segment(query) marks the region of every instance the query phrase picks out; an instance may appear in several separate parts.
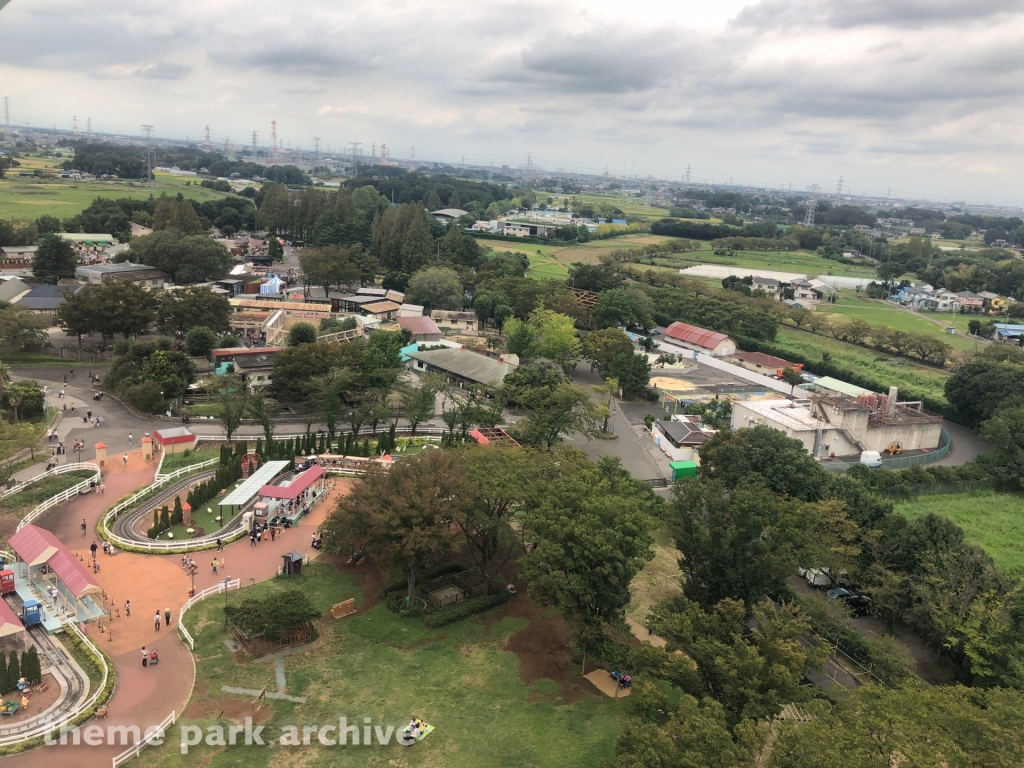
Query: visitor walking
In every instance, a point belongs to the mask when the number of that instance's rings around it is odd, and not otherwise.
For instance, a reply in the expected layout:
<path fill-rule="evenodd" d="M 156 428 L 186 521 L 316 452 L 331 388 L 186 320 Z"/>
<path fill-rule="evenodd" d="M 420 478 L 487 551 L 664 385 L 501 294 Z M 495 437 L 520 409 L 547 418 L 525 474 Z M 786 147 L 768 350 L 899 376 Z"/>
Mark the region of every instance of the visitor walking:
<path fill-rule="evenodd" d="M 133 437 L 132 433 L 128 433 L 128 441 L 129 447 L 132 447 Z"/>
<path fill-rule="evenodd" d="M 142 665 L 145 669 L 147 667 L 148 659 L 148 655 L 145 645 L 142 648 Z"/>
<path fill-rule="evenodd" d="M 81 527 L 81 533 L 82 537 L 85 537 L 87 533 L 87 524 L 85 518 L 83 518 L 81 524 L 80 529 Z"/>
<path fill-rule="evenodd" d="M 125 601 L 125 614 L 126 618 L 131 616 L 130 615 L 130 599 Z"/>
<path fill-rule="evenodd" d="M 218 562 L 216 558 L 216 556 L 212 561 L 211 566 L 212 564 L 212 573 L 215 575 L 219 574 L 218 573 Z"/>
<path fill-rule="evenodd" d="M 155 615 L 155 631 L 159 632 L 161 624 L 161 617 L 158 609 Z"/>
<path fill-rule="evenodd" d="M 126 468 L 128 464 L 128 455 L 126 452 L 123 457 L 123 463 Z"/>
<path fill-rule="evenodd" d="M 93 541 L 89 548 L 93 559 L 95 559 L 98 547 L 97 542 Z"/>
<path fill-rule="evenodd" d="M 224 547 L 223 542 L 221 538 L 217 538 L 217 551 L 223 551 Z"/>
<path fill-rule="evenodd" d="M 169 627 L 171 622 L 171 613 L 170 609 L 165 609 L 164 615 L 165 621 L 165 625 Z"/>

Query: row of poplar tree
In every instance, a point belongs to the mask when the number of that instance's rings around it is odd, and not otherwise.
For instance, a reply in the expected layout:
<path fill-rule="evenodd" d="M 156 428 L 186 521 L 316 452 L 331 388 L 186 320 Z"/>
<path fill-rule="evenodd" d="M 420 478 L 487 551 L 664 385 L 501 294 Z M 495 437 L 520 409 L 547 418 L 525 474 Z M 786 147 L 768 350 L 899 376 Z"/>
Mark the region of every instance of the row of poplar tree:
<path fill-rule="evenodd" d="M 37 684 L 42 680 L 41 663 L 36 647 L 32 646 L 19 656 L 16 650 L 11 650 L 9 660 L 4 653 L 0 650 L 0 689 L 4 695 L 17 689 L 17 684 L 20 678 L 24 677 L 30 684 Z"/>

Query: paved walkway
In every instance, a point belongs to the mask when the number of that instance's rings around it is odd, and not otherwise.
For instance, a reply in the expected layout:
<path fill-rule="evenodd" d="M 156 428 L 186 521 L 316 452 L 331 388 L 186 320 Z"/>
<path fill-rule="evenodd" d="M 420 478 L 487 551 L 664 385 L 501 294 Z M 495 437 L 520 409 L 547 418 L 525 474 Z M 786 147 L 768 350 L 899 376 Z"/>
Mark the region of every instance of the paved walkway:
<path fill-rule="evenodd" d="M 121 552 L 100 559 L 101 571 L 95 576 L 108 595 L 107 607 L 114 613 L 102 634 L 94 625 L 87 628 L 87 634 L 112 658 L 118 683 L 108 706 L 109 713 L 107 721 L 89 721 L 102 726 L 137 725 L 142 729 L 159 723 L 173 711 L 182 713 L 191 695 L 195 676 L 194 659 L 177 634 L 178 610 L 187 600 L 192 581 L 180 564 L 180 555 L 155 556 Z M 214 575 L 210 563 L 213 551 L 193 555 L 200 567 L 194 581 L 197 591 L 214 585 L 228 575 L 240 579 L 243 587 L 273 577 L 282 564 L 282 556 L 292 550 L 312 555 L 312 535 L 340 497 L 351 490 L 350 480 L 338 480 L 330 492 L 297 527 L 285 531 L 275 540 L 252 547 L 245 538 L 217 553 L 219 574 Z M 106 495 L 88 494 L 43 516 L 37 523 L 56 534 L 70 548 L 83 554 L 95 537 L 96 526 L 102 514 L 120 498 L 152 482 L 156 462 L 145 462 L 138 451 L 130 453 L 127 468 L 118 456 L 105 473 Z M 85 768 L 105 766 L 126 747 L 70 745 L 45 748 L 0 760 L 0 765 L 17 761 L 18 767 L 49 768 L 65 759 Z M 158 648 L 161 662 L 157 667 L 141 667 L 141 647 Z M 172 625 L 154 629 L 154 614 L 171 609 Z M 89 534 L 83 539 L 80 526 L 84 517 Z M 125 600 L 131 600 L 131 617 L 125 616 Z"/>

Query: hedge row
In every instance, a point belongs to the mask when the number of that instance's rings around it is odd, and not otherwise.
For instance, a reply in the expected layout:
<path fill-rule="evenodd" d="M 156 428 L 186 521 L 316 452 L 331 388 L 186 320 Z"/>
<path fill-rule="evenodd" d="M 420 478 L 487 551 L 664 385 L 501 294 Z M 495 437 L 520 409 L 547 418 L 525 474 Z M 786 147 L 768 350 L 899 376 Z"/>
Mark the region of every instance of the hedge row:
<path fill-rule="evenodd" d="M 425 626 L 430 629 L 435 629 L 464 619 L 508 602 L 509 598 L 508 593 L 502 592 L 497 594 L 476 598 L 472 598 L 453 604 L 425 617 Z"/>
<path fill-rule="evenodd" d="M 466 566 L 457 562 L 449 562 L 424 571 L 424 580 L 431 580 L 446 575 L 460 572 L 466 569 Z M 403 591 L 408 589 L 408 581 L 407 576 L 403 574 L 389 579 L 380 589 L 378 594 L 382 596 L 396 592 Z"/>

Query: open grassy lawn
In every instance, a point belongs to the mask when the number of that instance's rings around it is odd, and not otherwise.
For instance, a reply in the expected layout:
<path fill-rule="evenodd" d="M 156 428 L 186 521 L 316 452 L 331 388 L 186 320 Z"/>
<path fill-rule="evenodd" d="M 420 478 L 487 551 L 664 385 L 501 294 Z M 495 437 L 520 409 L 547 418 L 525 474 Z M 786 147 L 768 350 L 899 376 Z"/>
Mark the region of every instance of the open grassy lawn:
<path fill-rule="evenodd" d="M 803 355 L 813 360 L 821 360 L 823 352 L 828 352 L 834 361 L 848 368 L 869 374 L 884 383 L 902 388 L 911 386 L 919 393 L 927 393 L 944 401 L 944 386 L 949 374 L 942 370 L 915 365 L 906 360 L 892 359 L 870 350 L 833 339 L 820 334 L 813 334 L 787 326 L 780 326 L 775 344 L 783 348 Z"/>
<path fill-rule="evenodd" d="M 854 291 L 840 291 L 838 303 L 820 306 L 817 311 L 822 314 L 841 315 L 850 318 L 858 318 L 875 325 L 881 325 L 899 329 L 909 332 L 926 334 L 938 338 L 957 350 L 970 351 L 974 349 L 975 340 L 959 335 L 948 335 L 944 329 L 948 324 L 957 327 L 956 320 L 962 316 L 953 314 L 917 313 L 896 307 L 891 304 L 859 297 Z M 967 322 L 963 322 L 964 330 Z"/>
<path fill-rule="evenodd" d="M 0 181 L 0 217 L 24 220 L 33 220 L 44 214 L 64 218 L 76 215 L 87 207 L 98 197 L 115 199 L 124 197 L 145 198 L 151 194 L 157 196 L 163 193 L 174 195 L 180 192 L 188 198 L 203 201 L 225 197 L 227 194 L 200 187 L 197 182 L 186 186 L 187 179 L 157 174 L 156 180 L 147 186 L 134 182 L 86 182 L 56 179 L 20 178 L 9 173 L 7 178 Z"/>
<path fill-rule="evenodd" d="M 185 453 L 171 454 L 165 456 L 161 465 L 161 473 L 166 474 L 186 466 L 201 463 L 211 459 L 218 458 L 220 454 L 219 447 L 208 447 L 190 451 L 187 456 Z"/>
<path fill-rule="evenodd" d="M 570 199 L 574 197 L 581 203 L 588 203 L 592 204 L 609 203 L 619 208 L 628 216 L 638 218 L 642 220 L 656 220 L 669 217 L 669 210 L 665 208 L 659 208 L 645 205 L 641 202 L 637 202 L 636 198 L 631 198 L 621 195 L 608 195 L 579 194 L 575 195 L 563 195 Z M 560 203 L 561 197 L 553 196 Z"/>
<path fill-rule="evenodd" d="M 705 250 L 660 256 L 655 259 L 656 265 L 678 269 L 704 264 L 793 272 L 807 275 L 809 279 L 817 278 L 820 274 L 867 278 L 873 278 L 877 275 L 873 267 L 861 265 L 844 265 L 807 251 L 772 252 L 752 251 L 735 251 L 726 256 L 716 255 L 710 251 L 710 244 L 702 241 L 702 246 Z"/>
<path fill-rule="evenodd" d="M 969 540 L 983 547 L 1001 569 L 1020 574 L 1024 572 L 1024 495 L 981 491 L 969 493 L 918 497 L 909 500 L 897 502 L 895 510 L 911 519 L 931 513 L 949 518 L 964 529 Z"/>
<path fill-rule="evenodd" d="M 541 678 L 528 685 L 521 680 L 520 659 L 507 648 L 511 637 L 531 624 L 525 619 L 484 614 L 434 631 L 426 629 L 422 619 L 402 619 L 379 604 L 361 615 L 335 620 L 328 615 L 319 625 L 320 637 L 313 648 L 285 657 L 286 694 L 307 698 L 306 704 L 269 699 L 255 721 L 265 725 L 266 747 L 195 746 L 185 759 L 180 752 L 177 727 L 167 745 L 146 749 L 136 761 L 141 766 L 177 767 L 186 762 L 211 768 L 297 765 L 480 768 L 547 766 L 554 768 L 598 765 L 612 754 L 621 725 L 622 702 L 574 690 L 575 703 L 566 704 L 556 680 Z M 196 640 L 197 687 L 179 724 L 207 726 L 249 715 L 252 696 L 223 693 L 222 686 L 277 692 L 273 661 L 252 660 L 231 652 L 225 644 L 223 597 L 198 604 L 184 619 Z M 278 745 L 283 726 L 337 726 L 340 717 L 361 726 L 367 717 L 374 726 L 404 726 L 415 714 L 437 729 L 416 746 L 387 745 L 323 746 L 313 734 L 311 746 Z M 286 589 L 302 589 L 325 614 L 332 605 L 351 597 L 363 605 L 359 577 L 337 572 L 329 564 L 314 564 L 315 573 L 289 580 L 277 579 L 229 593 L 230 602 L 254 596 L 267 600 L 279 599 Z"/>

